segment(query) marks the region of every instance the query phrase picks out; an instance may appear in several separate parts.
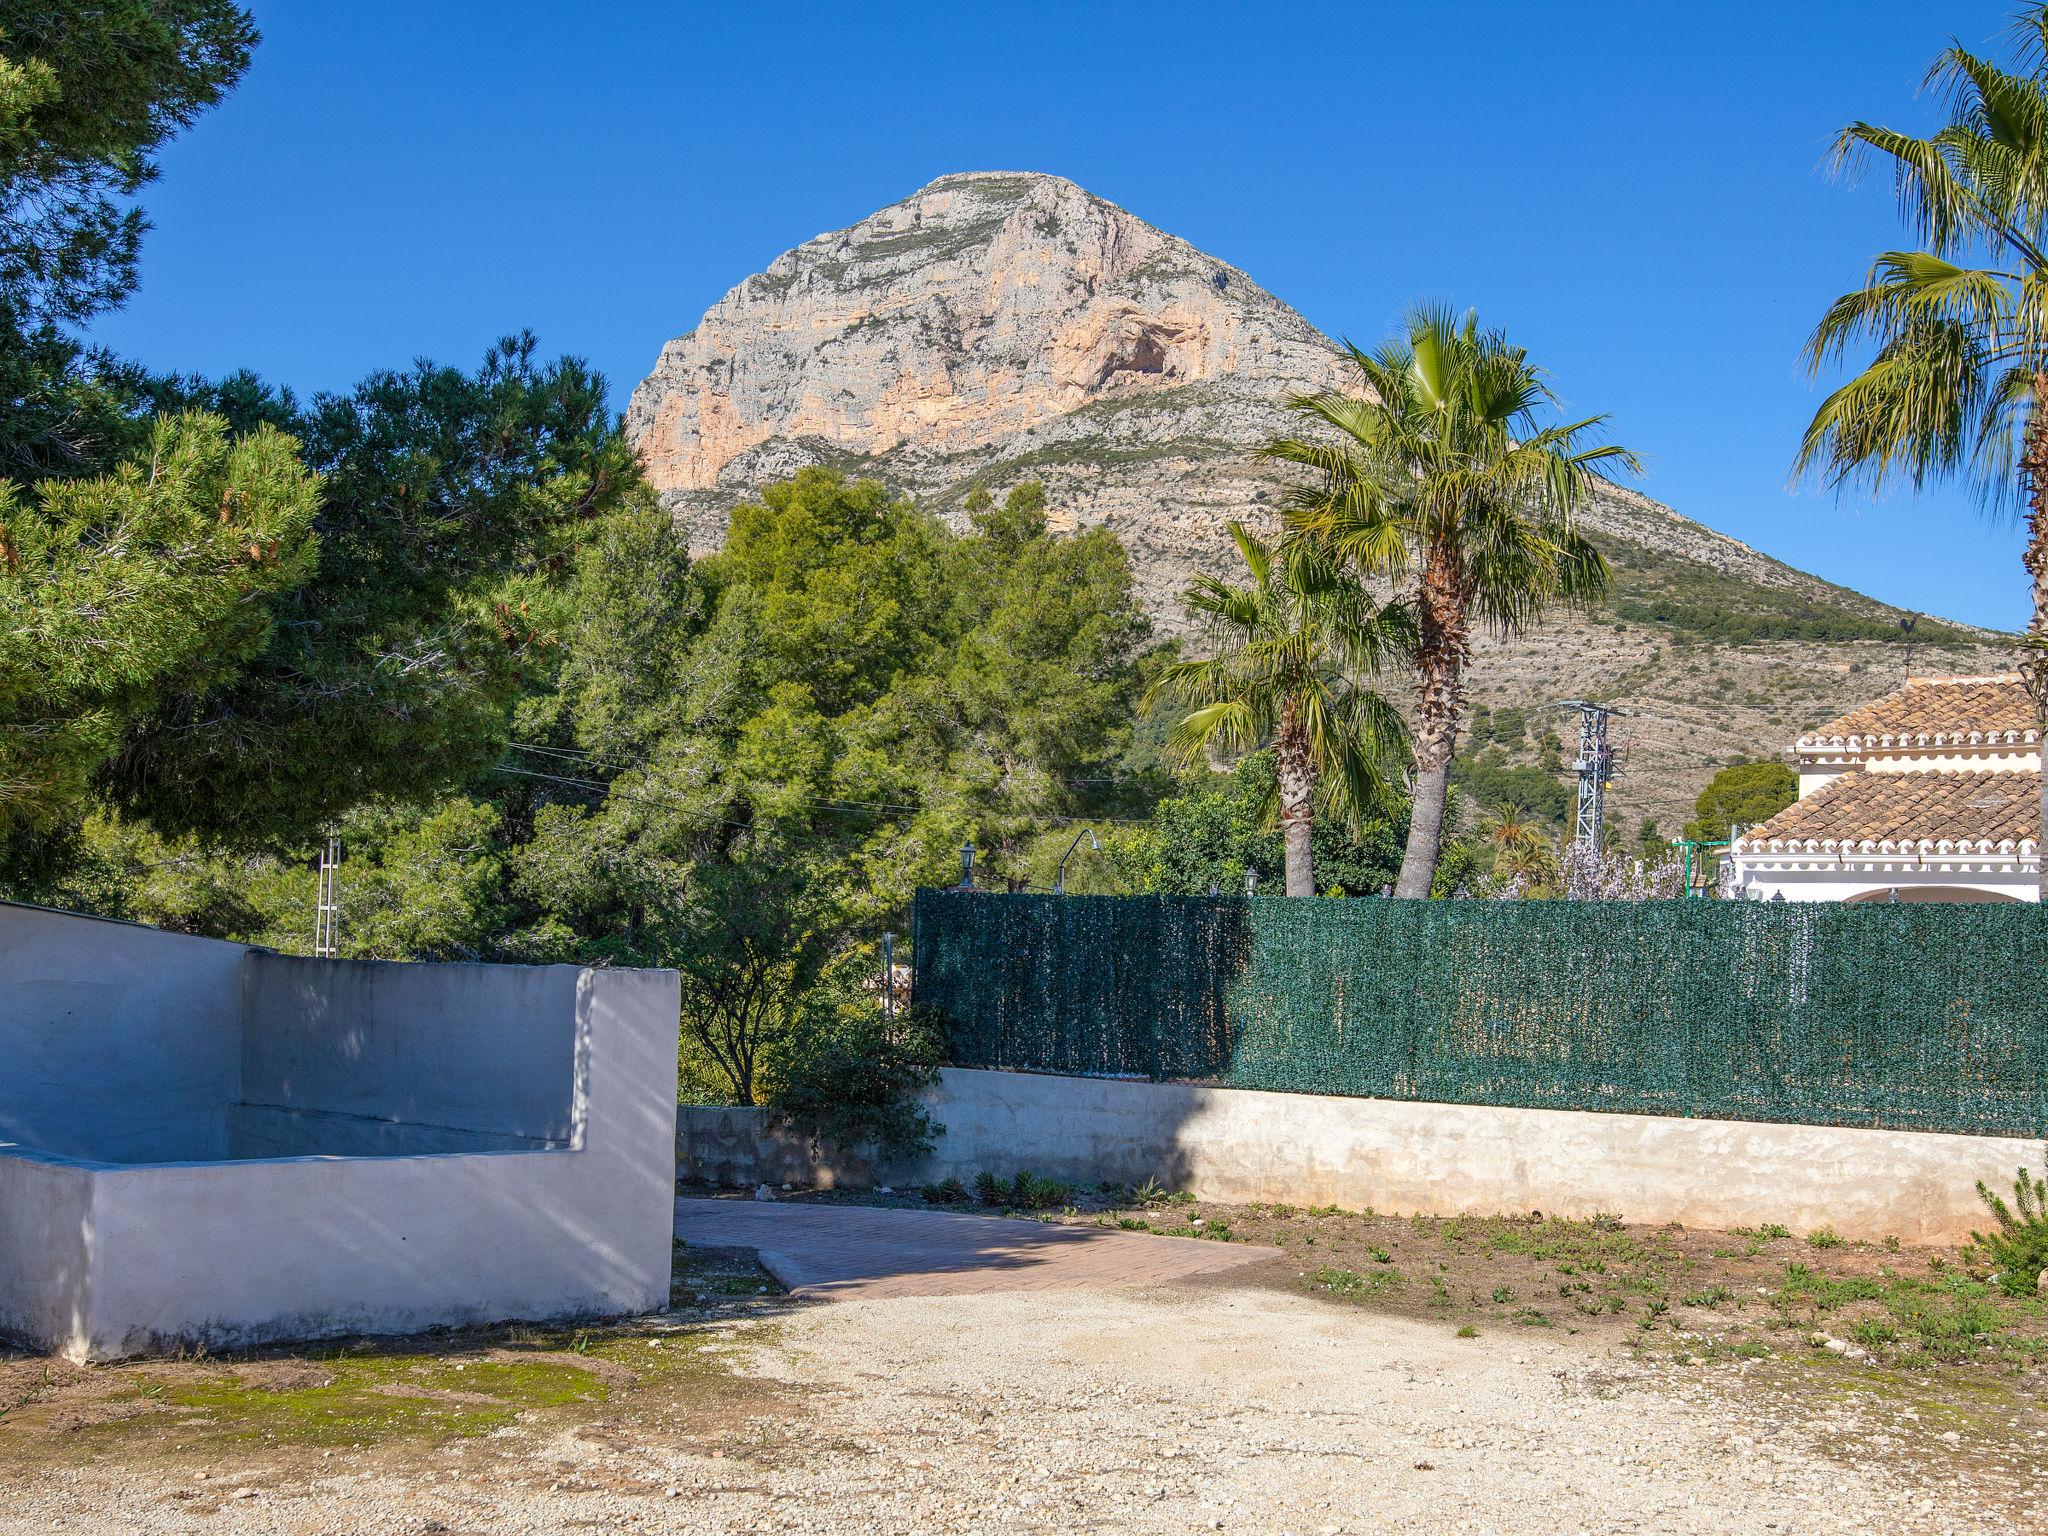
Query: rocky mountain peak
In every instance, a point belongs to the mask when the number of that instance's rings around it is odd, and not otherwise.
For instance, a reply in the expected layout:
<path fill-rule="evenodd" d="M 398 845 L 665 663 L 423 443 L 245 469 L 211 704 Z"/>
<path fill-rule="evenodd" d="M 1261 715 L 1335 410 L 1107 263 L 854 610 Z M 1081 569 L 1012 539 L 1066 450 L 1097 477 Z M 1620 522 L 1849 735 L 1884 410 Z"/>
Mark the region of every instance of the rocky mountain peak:
<path fill-rule="evenodd" d="M 1056 175 L 979 171 L 947 176 L 844 230 L 818 235 L 733 288 L 690 333 L 670 342 L 631 399 L 627 422 L 658 490 L 697 493 L 716 488 L 748 451 L 779 439 L 862 456 L 879 456 L 909 445 L 927 454 L 969 451 L 1039 427 L 1088 406 L 1215 380 L 1269 397 L 1333 377 L 1328 339 L 1242 273 Z"/>
<path fill-rule="evenodd" d="M 1236 572 L 1225 524 L 1236 517 L 1270 529 L 1290 477 L 1257 450 L 1295 424 L 1284 399 L 1342 380 L 1338 349 L 1301 316 L 1239 271 L 1058 176 L 980 171 L 942 177 L 899 203 L 791 250 L 728 292 L 690 333 L 670 342 L 633 396 L 626 421 L 662 499 L 699 551 L 717 547 L 733 504 L 811 463 L 878 478 L 956 523 L 969 490 L 1043 481 L 1052 527 L 1108 526 L 1130 551 L 1138 596 L 1162 631 L 1186 630 L 1181 595 L 1191 571 Z M 1587 512 L 1588 531 L 1616 568 L 1612 599 L 1592 614 L 1561 613 L 1519 637 L 1482 636 L 1471 697 L 1494 713 L 1473 719 L 1473 745 L 1522 765 L 1541 760 L 1559 699 L 1602 698 L 1630 708 L 1619 742 L 1625 768 L 1611 803 L 1630 830 L 1644 815 L 1675 831 L 1716 763 L 1779 753 L 1798 731 L 1886 691 L 1904 660 L 1897 611 L 1794 570 L 1634 492 L 1608 487 Z M 1994 672 L 2010 661 L 1996 637 L 1922 623 L 1922 668 Z M 1565 788 L 1543 774 L 1476 794 L 1559 796 Z"/>

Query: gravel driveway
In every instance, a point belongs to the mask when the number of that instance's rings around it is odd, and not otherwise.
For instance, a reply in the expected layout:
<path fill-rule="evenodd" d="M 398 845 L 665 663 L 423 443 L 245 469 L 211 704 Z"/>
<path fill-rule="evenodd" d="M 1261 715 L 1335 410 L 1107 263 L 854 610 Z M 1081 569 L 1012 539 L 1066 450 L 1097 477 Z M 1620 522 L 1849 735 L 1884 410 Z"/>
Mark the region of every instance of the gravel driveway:
<path fill-rule="evenodd" d="M 82 1443 L 78 1458 L 0 1471 L 0 1532 L 370 1533 L 753 1532 L 1272 1532 L 1723 1533 L 2040 1531 L 2024 1502 L 2040 1451 L 2038 1420 L 1995 1415 L 1942 1432 L 1904 1399 L 1845 1400 L 1830 1381 L 1778 1383 L 1749 1368 L 1649 1372 L 1585 1341 L 1497 1334 L 1461 1340 L 1446 1326 L 1336 1305 L 1281 1288 L 1255 1268 L 1149 1289 L 1030 1291 L 801 1303 L 762 1298 L 765 1314 L 702 1324 L 728 1341 L 714 1402 L 687 1390 L 649 1398 L 622 1390 L 598 1415 L 566 1423 L 539 1415 L 479 1437 L 331 1451 L 256 1445 L 197 1474 L 188 1460 L 106 1461 Z"/>

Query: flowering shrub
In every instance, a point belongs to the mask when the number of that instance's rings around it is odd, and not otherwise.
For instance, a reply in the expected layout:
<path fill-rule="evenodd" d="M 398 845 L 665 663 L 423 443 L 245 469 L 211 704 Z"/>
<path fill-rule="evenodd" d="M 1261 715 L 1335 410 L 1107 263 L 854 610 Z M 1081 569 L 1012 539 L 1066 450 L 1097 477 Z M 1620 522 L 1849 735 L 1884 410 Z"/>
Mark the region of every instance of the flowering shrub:
<path fill-rule="evenodd" d="M 1572 900 L 1615 900 L 1636 901 L 1680 898 L 1684 893 L 1684 872 L 1681 860 L 1670 854 L 1650 865 L 1634 854 L 1618 850 L 1590 848 L 1575 842 L 1567 846 L 1560 857 L 1561 881 L 1566 898 Z"/>

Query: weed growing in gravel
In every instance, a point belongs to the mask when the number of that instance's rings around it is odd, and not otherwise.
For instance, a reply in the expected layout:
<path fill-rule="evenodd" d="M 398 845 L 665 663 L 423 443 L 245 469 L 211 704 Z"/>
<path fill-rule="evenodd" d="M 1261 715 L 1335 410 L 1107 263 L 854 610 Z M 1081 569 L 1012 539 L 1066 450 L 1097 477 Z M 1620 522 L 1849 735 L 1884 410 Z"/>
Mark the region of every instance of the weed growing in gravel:
<path fill-rule="evenodd" d="M 1170 1191 L 1149 1176 L 1131 1192 L 1132 1203 L 1140 1207 L 1151 1208 L 1169 1205 L 1186 1205 L 1195 1203 L 1193 1195 L 1186 1191 Z"/>
<path fill-rule="evenodd" d="M 1353 1299 L 1380 1294 L 1399 1289 L 1405 1285 L 1405 1278 L 1396 1270 L 1385 1270 L 1363 1275 L 1347 1270 L 1325 1267 L 1310 1276 L 1311 1284 L 1335 1296 Z"/>
<path fill-rule="evenodd" d="M 1843 1240 L 1828 1225 L 1807 1233 L 1806 1242 L 1815 1249 L 1824 1250 L 1839 1246 Z"/>
<path fill-rule="evenodd" d="M 1068 1187 L 1056 1181 L 1040 1178 L 1028 1171 L 1018 1171 L 1008 1183 L 984 1170 L 976 1177 L 975 1192 L 984 1203 L 1019 1210 L 1041 1210 L 1066 1206 L 1072 1197 Z"/>

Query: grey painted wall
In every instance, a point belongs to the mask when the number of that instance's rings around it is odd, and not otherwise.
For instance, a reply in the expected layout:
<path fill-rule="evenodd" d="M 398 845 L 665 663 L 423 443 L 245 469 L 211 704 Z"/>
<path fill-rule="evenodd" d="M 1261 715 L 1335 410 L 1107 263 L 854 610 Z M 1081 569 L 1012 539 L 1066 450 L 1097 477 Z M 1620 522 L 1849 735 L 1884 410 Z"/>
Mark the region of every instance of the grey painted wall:
<path fill-rule="evenodd" d="M 92 1175 L 89 1169 L 0 1147 L 0 1335 L 37 1342 L 56 1350 L 77 1350 L 87 1335 Z"/>
<path fill-rule="evenodd" d="M 252 950 L 244 968 L 239 1098 L 249 1109 L 230 1120 L 236 1157 L 321 1152 L 345 1154 L 452 1151 L 570 1145 L 576 1134 L 576 968 L 310 960 Z M 351 1117 L 409 1127 L 403 1136 L 349 1121 Z"/>
<path fill-rule="evenodd" d="M 455 1324 L 638 1313 L 666 1307 L 672 1251 L 678 980 L 673 972 L 560 968 L 527 998 L 566 1011 L 585 1071 L 579 1076 L 582 1134 L 574 1150 L 275 1160 L 99 1169 L 93 1172 L 88 1316 L 66 1352 L 98 1360 L 200 1344 L 216 1350 L 355 1333 L 402 1333 Z"/>
<path fill-rule="evenodd" d="M 222 1157 L 228 1150 L 227 1106 L 241 1096 L 239 1028 L 243 946 L 0 902 L 0 1142 L 15 1142 L 64 1156 L 131 1162 Z"/>
<path fill-rule="evenodd" d="M 678 983 L 674 972 L 328 962 L 296 959 L 60 913 L 0 905 L 0 1333 L 88 1360 L 197 1344 L 217 1349 L 356 1332 L 404 1332 L 461 1323 L 642 1312 L 666 1306 L 672 1249 Z"/>

